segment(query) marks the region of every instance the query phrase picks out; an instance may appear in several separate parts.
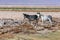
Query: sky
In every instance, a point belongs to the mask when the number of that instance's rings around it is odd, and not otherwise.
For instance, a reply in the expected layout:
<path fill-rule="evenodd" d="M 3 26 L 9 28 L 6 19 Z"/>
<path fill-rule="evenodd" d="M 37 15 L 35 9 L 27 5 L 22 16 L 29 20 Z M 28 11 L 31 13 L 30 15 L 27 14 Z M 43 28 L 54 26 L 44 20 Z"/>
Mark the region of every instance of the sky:
<path fill-rule="evenodd" d="M 56 6 L 60 6 L 60 0 L 0 0 L 0 5 L 44 5 L 48 6 L 51 5 Z"/>

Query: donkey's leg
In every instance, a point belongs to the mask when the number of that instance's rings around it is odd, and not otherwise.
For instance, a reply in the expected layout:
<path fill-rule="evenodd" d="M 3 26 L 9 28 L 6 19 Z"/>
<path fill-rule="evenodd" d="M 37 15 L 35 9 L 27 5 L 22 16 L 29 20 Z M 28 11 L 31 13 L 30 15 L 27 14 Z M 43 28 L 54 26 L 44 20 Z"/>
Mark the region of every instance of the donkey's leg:
<path fill-rule="evenodd" d="M 24 18 L 22 23 L 24 24 L 25 22 Z"/>
<path fill-rule="evenodd" d="M 36 26 L 38 26 L 38 18 L 36 21 Z"/>
<path fill-rule="evenodd" d="M 31 20 L 29 20 L 29 24 L 31 24 Z"/>
<path fill-rule="evenodd" d="M 52 21 L 49 17 L 48 19 L 49 21 L 52 26 Z"/>
<path fill-rule="evenodd" d="M 44 19 L 42 19 L 42 24 L 44 24 Z"/>
<path fill-rule="evenodd" d="M 23 23 L 24 25 L 26 22 L 26 18 L 24 16 Z"/>
<path fill-rule="evenodd" d="M 34 25 L 35 29 L 37 25 L 37 20 L 35 20 Z"/>
<path fill-rule="evenodd" d="M 24 22 L 25 18 L 25 16 L 23 20 Z"/>

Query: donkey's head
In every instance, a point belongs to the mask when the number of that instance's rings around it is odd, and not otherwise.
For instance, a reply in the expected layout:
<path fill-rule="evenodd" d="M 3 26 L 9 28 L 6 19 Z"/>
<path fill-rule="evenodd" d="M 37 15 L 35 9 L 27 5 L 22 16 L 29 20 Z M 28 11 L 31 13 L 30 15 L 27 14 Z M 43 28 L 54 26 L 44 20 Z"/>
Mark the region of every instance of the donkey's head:
<path fill-rule="evenodd" d="M 41 13 L 39 12 L 37 12 L 37 15 L 40 19 L 41 17 Z"/>

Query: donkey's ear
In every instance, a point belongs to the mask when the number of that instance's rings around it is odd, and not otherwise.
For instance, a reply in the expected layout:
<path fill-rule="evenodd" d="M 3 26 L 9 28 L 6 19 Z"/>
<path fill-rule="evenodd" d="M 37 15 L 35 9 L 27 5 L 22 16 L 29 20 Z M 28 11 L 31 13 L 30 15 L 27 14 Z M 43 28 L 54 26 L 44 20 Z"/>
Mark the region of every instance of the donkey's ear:
<path fill-rule="evenodd" d="M 37 14 L 40 14 L 40 12 L 37 12 Z"/>

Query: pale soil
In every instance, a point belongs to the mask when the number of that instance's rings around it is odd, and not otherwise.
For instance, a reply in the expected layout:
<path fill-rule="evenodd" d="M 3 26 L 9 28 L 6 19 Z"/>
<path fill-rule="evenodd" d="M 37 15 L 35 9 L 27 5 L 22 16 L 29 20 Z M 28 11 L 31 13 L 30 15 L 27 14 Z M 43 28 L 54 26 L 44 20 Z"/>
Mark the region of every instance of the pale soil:
<path fill-rule="evenodd" d="M 23 20 L 23 13 L 30 14 L 32 15 L 38 13 L 36 12 L 19 12 L 15 11 L 17 12 L 13 11 L 0 11 L 0 18 L 7 18 L 18 19 Z M 41 14 L 48 15 L 52 15 L 52 17 L 60 18 L 60 12 L 40 12 Z"/>
<path fill-rule="evenodd" d="M 53 32 L 55 33 L 51 33 L 46 36 L 38 34 L 32 34 L 26 35 L 28 34 L 22 34 L 20 33 L 12 35 L 13 34 L 5 34 L 5 37 L 4 35 L 0 36 L 3 38 L 0 38 L 0 40 L 60 40 L 60 32 Z"/>
<path fill-rule="evenodd" d="M 60 40 L 60 32 L 54 32 L 52 33 L 51 33 L 46 36 L 45 36 L 38 34 L 25 34 L 19 33 L 15 34 L 7 33 L 1 35 L 0 33 L 0 40 L 56 40 Z M 21 12 L 9 11 L 0 11 L 0 18 L 9 18 L 16 19 L 20 20 L 18 19 L 23 20 L 23 13 L 29 14 L 32 15 L 38 13 L 36 12 Z M 60 21 L 58 20 L 60 18 L 60 12 L 41 12 L 41 14 L 48 15 L 52 15 L 52 17 L 59 18 L 57 19 L 53 19 L 57 21 Z M 60 24 L 59 22 L 59 26 L 60 28 Z M 58 27 L 58 25 L 55 26 Z M 26 28 L 28 27 L 26 26 L 25 26 Z M 15 29 L 15 31 L 16 31 L 16 30 Z M 3 39 L 3 38 L 4 38 L 5 39 Z"/>

